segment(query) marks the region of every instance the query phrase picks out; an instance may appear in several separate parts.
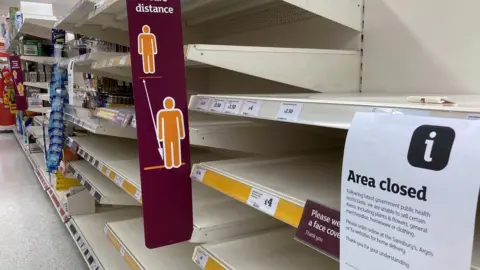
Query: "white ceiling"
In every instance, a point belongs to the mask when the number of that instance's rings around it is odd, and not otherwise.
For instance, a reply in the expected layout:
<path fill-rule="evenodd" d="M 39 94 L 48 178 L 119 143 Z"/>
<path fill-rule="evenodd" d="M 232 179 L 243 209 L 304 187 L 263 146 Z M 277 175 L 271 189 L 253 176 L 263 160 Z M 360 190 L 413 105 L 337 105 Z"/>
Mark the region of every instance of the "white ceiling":
<path fill-rule="evenodd" d="M 73 7 L 79 0 L 26 0 L 25 2 L 48 3 L 52 4 L 53 5 L 54 13 L 55 16 L 60 17 Z M 0 0 L 0 17 L 3 15 L 7 15 L 9 7 L 19 7 L 21 1 L 19 0 Z"/>

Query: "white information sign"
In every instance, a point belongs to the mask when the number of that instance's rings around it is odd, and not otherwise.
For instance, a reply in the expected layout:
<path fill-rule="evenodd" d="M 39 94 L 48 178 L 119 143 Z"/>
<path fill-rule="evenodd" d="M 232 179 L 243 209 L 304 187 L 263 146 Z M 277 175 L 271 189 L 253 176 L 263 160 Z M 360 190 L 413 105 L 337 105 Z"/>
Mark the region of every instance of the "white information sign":
<path fill-rule="evenodd" d="M 469 270 L 471 266 L 476 210 L 479 187 L 478 175 L 480 175 L 480 142 L 477 137 L 480 132 L 480 122 L 456 119 L 448 119 L 388 114 L 356 113 L 348 133 L 343 160 L 341 198 L 340 270 L 423 270 L 427 269 L 446 270 Z"/>

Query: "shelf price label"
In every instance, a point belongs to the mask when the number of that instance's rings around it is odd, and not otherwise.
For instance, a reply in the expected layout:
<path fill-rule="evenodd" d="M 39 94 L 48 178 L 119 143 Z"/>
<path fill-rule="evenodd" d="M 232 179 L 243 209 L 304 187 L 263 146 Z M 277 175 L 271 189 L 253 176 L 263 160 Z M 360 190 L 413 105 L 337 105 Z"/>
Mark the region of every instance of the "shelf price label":
<path fill-rule="evenodd" d="M 195 262 L 202 268 L 200 269 L 205 269 L 206 265 L 208 261 L 209 257 L 206 253 L 200 250 L 197 250 L 197 252 L 195 256 Z"/>
<path fill-rule="evenodd" d="M 202 182 L 206 172 L 206 169 L 199 166 L 196 166 L 196 168 L 194 172 L 192 173 L 191 177 L 192 179 L 197 181 Z"/>
<path fill-rule="evenodd" d="M 126 55 L 122 57 L 120 61 L 120 65 L 125 65 L 127 60 L 129 56 L 130 55 Z"/>
<path fill-rule="evenodd" d="M 118 175 L 116 175 L 114 179 L 114 181 L 118 186 L 122 186 L 124 181 L 124 179 Z"/>
<path fill-rule="evenodd" d="M 110 67 L 114 65 L 115 59 L 113 58 L 111 59 L 110 60 L 108 66 Z"/>
<path fill-rule="evenodd" d="M 134 197 L 137 201 L 140 201 L 142 194 L 140 189 L 137 189 L 137 190 Z"/>
<path fill-rule="evenodd" d="M 205 97 L 201 98 L 200 97 L 196 105 L 196 109 L 199 110 L 208 110 L 210 104 L 211 98 Z"/>
<path fill-rule="evenodd" d="M 231 114 L 236 115 L 240 113 L 240 111 L 242 103 L 240 100 L 227 100 L 223 113 L 227 114 Z"/>
<path fill-rule="evenodd" d="M 295 122 L 297 121 L 302 110 L 304 104 L 298 103 L 282 102 L 279 109 L 277 113 L 277 119 L 279 120 Z"/>
<path fill-rule="evenodd" d="M 136 122 L 136 118 L 134 114 L 132 118 L 131 125 L 134 129 L 135 128 L 137 127 Z"/>
<path fill-rule="evenodd" d="M 241 115 L 254 117 L 258 116 L 262 103 L 262 101 L 258 101 L 248 100 L 249 101 L 245 101 L 241 110 Z"/>
<path fill-rule="evenodd" d="M 125 255 L 125 250 L 123 246 L 121 246 L 120 249 L 120 253 L 123 258 Z"/>
<path fill-rule="evenodd" d="M 226 101 L 225 99 L 214 99 L 210 107 L 210 111 L 215 112 L 219 112 L 219 113 L 223 112 L 225 107 Z"/>
<path fill-rule="evenodd" d="M 259 210 L 272 216 L 274 216 L 275 213 L 279 202 L 279 198 L 275 196 L 269 194 L 258 189 L 254 188 L 252 188 L 250 195 L 247 201 L 247 204 L 255 208 L 259 209 Z"/>

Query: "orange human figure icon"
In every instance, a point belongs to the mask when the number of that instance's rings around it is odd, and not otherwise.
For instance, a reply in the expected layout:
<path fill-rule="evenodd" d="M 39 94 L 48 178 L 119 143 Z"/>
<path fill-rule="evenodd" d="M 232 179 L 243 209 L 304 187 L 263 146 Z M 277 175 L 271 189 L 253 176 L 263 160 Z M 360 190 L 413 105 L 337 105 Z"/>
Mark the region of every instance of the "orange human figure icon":
<path fill-rule="evenodd" d="M 142 27 L 142 32 L 138 36 L 138 52 L 141 56 L 142 54 L 143 70 L 144 74 L 155 74 L 155 56 L 158 52 L 157 47 L 156 37 L 154 34 L 150 33 L 151 29 L 147 24 Z"/>
<path fill-rule="evenodd" d="M 175 107 L 175 100 L 171 97 L 166 97 L 163 102 L 164 109 L 159 110 L 157 114 L 157 137 L 159 142 L 163 142 L 163 153 L 164 165 L 166 169 L 178 168 L 182 165 L 181 150 L 181 140 L 185 138 L 185 133 L 183 112 Z"/>

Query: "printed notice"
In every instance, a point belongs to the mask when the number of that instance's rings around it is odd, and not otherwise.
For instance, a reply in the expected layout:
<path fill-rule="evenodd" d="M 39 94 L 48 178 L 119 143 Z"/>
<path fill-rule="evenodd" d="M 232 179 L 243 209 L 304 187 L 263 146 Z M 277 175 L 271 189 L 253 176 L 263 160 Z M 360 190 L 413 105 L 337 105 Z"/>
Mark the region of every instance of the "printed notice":
<path fill-rule="evenodd" d="M 358 113 L 354 118 L 347 137 L 342 170 L 340 256 L 341 270 L 401 270 L 405 269 L 422 270 L 428 269 L 445 270 L 469 270 L 471 266 L 475 222 L 479 185 L 477 177 L 480 173 L 478 163 L 480 152 L 480 144 L 478 137 L 480 130 L 480 122 L 474 121 L 388 114 Z"/>
<path fill-rule="evenodd" d="M 339 243 L 340 235 L 340 211 L 329 208 L 310 200 L 307 200 L 301 220 L 296 233 L 295 239 L 334 258 L 338 259 L 339 255 L 340 241 Z"/>

